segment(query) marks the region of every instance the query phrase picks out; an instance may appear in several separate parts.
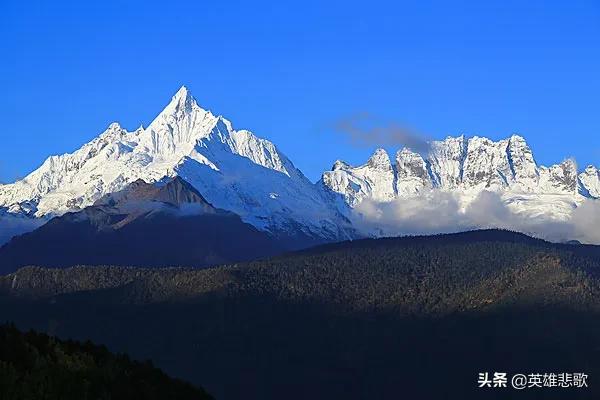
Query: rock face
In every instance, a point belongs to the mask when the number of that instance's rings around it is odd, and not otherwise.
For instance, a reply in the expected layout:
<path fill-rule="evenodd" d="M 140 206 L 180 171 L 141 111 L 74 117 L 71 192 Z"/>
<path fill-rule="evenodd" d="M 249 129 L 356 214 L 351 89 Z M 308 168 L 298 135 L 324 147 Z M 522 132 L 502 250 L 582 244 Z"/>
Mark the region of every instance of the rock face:
<path fill-rule="evenodd" d="M 528 192 L 535 191 L 538 183 L 539 174 L 538 169 L 531 150 L 523 137 L 514 135 L 509 139 L 507 155 L 511 169 L 513 180 L 513 185 L 516 189 Z"/>
<path fill-rule="evenodd" d="M 184 86 L 173 97 L 171 101 L 146 129 L 140 128 L 130 133 L 116 123 L 111 124 L 105 132 L 73 153 L 49 157 L 42 166 L 22 180 L 12 184 L 0 186 L 0 208 L 6 212 L 23 213 L 39 218 L 57 215 L 89 206 L 105 195 L 118 191 L 139 179 L 152 183 L 180 175 L 201 193 L 215 207 L 231 211 L 239 215 L 244 221 L 273 234 L 293 237 L 300 236 L 310 241 L 346 239 L 352 236 L 351 228 L 322 191 L 305 177 L 272 143 L 245 130 L 235 130 L 228 120 L 201 108 Z"/>
<path fill-rule="evenodd" d="M 578 183 L 577 166 L 573 160 L 567 160 L 559 164 L 548 167 L 539 167 L 539 187 L 538 191 L 541 193 L 558 194 L 570 194 L 575 195 L 578 191 Z"/>
<path fill-rule="evenodd" d="M 94 206 L 101 207 L 110 207 L 120 212 L 121 209 L 129 206 L 133 206 L 139 209 L 151 208 L 156 204 L 178 208 L 193 204 L 198 212 L 213 214 L 217 212 L 215 208 L 207 202 L 201 194 L 181 177 L 177 176 L 165 183 L 152 185 L 147 183 L 140 179 L 130 184 L 123 190 L 105 195 L 94 203 Z"/>
<path fill-rule="evenodd" d="M 463 168 L 466 156 L 467 140 L 464 136 L 454 138 L 449 137 L 443 141 L 436 141 L 431 144 L 431 149 L 429 157 L 433 187 L 442 187 L 452 189 L 459 187 L 463 176 Z"/>
<path fill-rule="evenodd" d="M 429 171 L 428 165 L 423 158 L 418 154 L 405 148 L 396 153 L 396 192 L 398 196 L 407 195 L 412 195 L 420 193 L 425 189 L 431 189 L 432 183 Z"/>
<path fill-rule="evenodd" d="M 580 187 L 580 191 L 583 195 L 591 197 L 596 199 L 600 199 L 600 171 L 595 167 L 590 165 L 579 175 Z"/>

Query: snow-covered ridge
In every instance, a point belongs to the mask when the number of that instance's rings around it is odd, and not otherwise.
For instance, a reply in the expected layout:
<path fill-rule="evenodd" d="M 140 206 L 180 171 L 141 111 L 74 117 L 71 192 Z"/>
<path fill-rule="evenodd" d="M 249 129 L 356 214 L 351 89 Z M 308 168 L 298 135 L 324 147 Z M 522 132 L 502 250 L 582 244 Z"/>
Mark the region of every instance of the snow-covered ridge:
<path fill-rule="evenodd" d="M 326 200 L 324 193 L 307 179 L 274 144 L 246 130 L 235 130 L 230 121 L 200 107 L 186 88 L 182 86 L 165 108 L 147 127 L 130 132 L 113 122 L 106 131 L 73 153 L 50 157 L 36 170 L 20 181 L 0 187 L 0 208 L 6 212 L 24 214 L 39 217 L 57 215 L 89 206 L 104 195 L 121 190 L 138 179 L 151 183 L 179 175 L 193 185 L 213 206 L 234 212 L 260 229 L 276 232 L 286 231 L 291 224 L 305 235 L 333 239 L 344 236 L 342 216 Z"/>
<path fill-rule="evenodd" d="M 538 200 L 546 198 L 550 203 L 556 200 L 556 196 L 567 196 L 575 207 L 582 198 L 600 198 L 600 171 L 591 165 L 578 175 L 576 163 L 570 159 L 549 167 L 538 166 L 530 148 L 523 137 L 514 135 L 507 139 L 496 141 L 481 137 L 449 137 L 444 140 L 432 142 L 429 154 L 425 157 L 406 148 L 397 152 L 393 165 L 384 149 L 377 149 L 373 155 L 365 164 L 355 167 L 338 160 L 331 171 L 326 171 L 321 178 L 324 187 L 342 196 L 348 206 L 355 207 L 365 199 L 380 202 L 410 197 L 432 189 L 458 193 L 472 198 L 476 194 L 485 190 L 501 193 L 505 197 L 520 196 L 521 200 L 534 197 Z M 516 201 L 521 209 L 527 209 L 527 201 Z"/>

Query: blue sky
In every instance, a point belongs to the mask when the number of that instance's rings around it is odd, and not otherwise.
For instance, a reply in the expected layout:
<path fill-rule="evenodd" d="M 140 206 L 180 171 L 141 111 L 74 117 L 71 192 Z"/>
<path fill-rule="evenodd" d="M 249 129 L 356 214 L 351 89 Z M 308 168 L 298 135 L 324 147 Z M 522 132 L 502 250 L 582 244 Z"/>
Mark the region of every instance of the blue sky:
<path fill-rule="evenodd" d="M 349 1 L 247 2 L 200 1 L 138 2 L 47 2 L 3 0 L 0 4 L 0 114 L 1 120 L 0 181 L 9 182 L 34 170 L 48 155 L 71 152 L 103 131 L 114 120 L 129 129 L 148 124 L 183 83 L 190 89 L 201 105 L 232 120 L 235 127 L 248 129 L 275 142 L 313 181 L 338 158 L 357 164 L 365 161 L 376 146 L 355 147 L 332 129 L 338 121 L 356 113 L 368 113 L 382 120 L 413 127 L 434 139 L 462 133 L 499 139 L 516 132 L 526 137 L 540 163 L 549 164 L 573 155 L 580 164 L 600 164 L 600 3 L 594 1 L 483 1 L 353 2 Z"/>

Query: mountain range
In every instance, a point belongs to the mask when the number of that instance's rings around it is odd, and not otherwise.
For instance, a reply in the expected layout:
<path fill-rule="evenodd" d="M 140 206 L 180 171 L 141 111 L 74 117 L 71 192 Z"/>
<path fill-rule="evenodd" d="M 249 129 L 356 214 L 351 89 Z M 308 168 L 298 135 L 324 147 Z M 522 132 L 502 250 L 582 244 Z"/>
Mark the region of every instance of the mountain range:
<path fill-rule="evenodd" d="M 523 137 L 514 135 L 509 138 L 495 142 L 489 139 L 480 137 L 449 137 L 442 141 L 433 141 L 427 159 L 405 147 L 397 153 L 393 164 L 384 149 L 377 149 L 365 165 L 354 167 L 342 161 L 337 161 L 331 170 L 323 173 L 323 183 L 334 192 L 342 194 L 349 205 L 354 206 L 365 198 L 383 202 L 421 193 L 426 190 L 438 188 L 444 190 L 476 193 L 484 190 L 497 191 L 507 191 L 524 194 L 576 196 L 600 198 L 599 170 L 591 165 L 578 175 L 576 162 L 570 159 L 550 167 L 538 166 L 528 145 Z"/>
<path fill-rule="evenodd" d="M 498 141 L 480 137 L 452 137 L 430 143 L 430 151 L 423 155 L 405 148 L 398 151 L 393 163 L 385 150 L 378 148 L 365 164 L 356 167 L 337 160 L 331 170 L 325 172 L 317 183 L 310 182 L 274 144 L 246 130 L 236 130 L 230 121 L 200 107 L 187 89 L 182 86 L 165 108 L 149 125 L 130 132 L 114 122 L 100 135 L 71 154 L 50 157 L 37 169 L 23 179 L 11 184 L 0 185 L 0 223 L 6 227 L 3 242 L 17 234 L 33 229 L 53 217 L 83 210 L 109 194 L 123 190 L 136 181 L 159 185 L 178 177 L 189 183 L 211 206 L 237 214 L 242 221 L 271 236 L 300 248 L 315 244 L 385 234 L 379 230 L 365 227 L 361 220 L 369 217 L 360 206 L 368 203 L 385 204 L 429 196 L 433 193 L 446 193 L 456 197 L 460 213 L 482 193 L 496 193 L 511 212 L 524 217 L 542 217 L 554 221 L 569 221 L 574 210 L 586 201 L 600 198 L 600 171 L 592 165 L 578 173 L 576 162 L 570 159 L 549 167 L 538 165 L 525 139 L 517 135 Z M 532 231 L 528 233 L 544 236 L 544 231 Z"/>

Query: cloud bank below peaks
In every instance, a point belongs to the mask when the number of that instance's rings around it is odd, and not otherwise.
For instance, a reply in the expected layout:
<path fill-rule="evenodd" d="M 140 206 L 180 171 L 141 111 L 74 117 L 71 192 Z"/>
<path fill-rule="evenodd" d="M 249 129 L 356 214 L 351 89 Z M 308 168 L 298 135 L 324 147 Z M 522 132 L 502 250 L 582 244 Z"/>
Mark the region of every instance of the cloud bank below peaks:
<path fill-rule="evenodd" d="M 475 229 L 496 228 L 513 230 L 551 241 L 558 242 L 577 240 L 583 243 L 600 244 L 600 205 L 600 200 L 584 199 L 578 206 L 566 200 L 557 207 L 554 214 L 545 210 L 535 213 L 516 212 L 509 205 L 513 202 L 518 202 L 518 198 L 504 198 L 496 192 L 486 191 L 480 192 L 474 199 L 464 195 L 436 190 L 432 190 L 416 196 L 397 199 L 391 202 L 381 203 L 365 199 L 353 211 L 351 217 L 356 227 L 363 233 L 370 236 L 386 236 L 421 235 L 458 232 Z M 559 212 L 561 207 L 570 208 L 576 207 L 568 218 Z"/>

